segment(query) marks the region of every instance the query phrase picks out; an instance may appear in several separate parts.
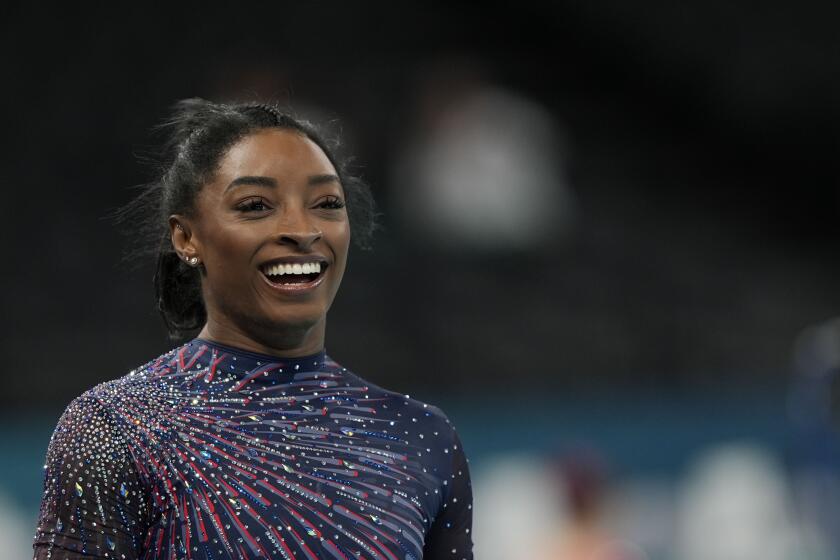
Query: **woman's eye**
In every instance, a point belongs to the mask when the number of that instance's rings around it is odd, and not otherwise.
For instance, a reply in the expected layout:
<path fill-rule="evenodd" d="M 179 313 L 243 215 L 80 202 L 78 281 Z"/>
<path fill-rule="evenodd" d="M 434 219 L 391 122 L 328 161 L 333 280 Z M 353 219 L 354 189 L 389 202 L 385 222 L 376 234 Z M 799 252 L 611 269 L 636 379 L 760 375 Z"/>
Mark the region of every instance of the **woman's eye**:
<path fill-rule="evenodd" d="M 345 207 L 345 203 L 337 197 L 329 197 L 320 201 L 317 205 L 318 208 L 335 209 L 340 209 Z"/>
<path fill-rule="evenodd" d="M 248 199 L 238 204 L 236 208 L 237 210 L 245 212 L 256 212 L 268 210 L 269 208 L 265 203 L 263 199 L 257 198 L 252 199 Z"/>

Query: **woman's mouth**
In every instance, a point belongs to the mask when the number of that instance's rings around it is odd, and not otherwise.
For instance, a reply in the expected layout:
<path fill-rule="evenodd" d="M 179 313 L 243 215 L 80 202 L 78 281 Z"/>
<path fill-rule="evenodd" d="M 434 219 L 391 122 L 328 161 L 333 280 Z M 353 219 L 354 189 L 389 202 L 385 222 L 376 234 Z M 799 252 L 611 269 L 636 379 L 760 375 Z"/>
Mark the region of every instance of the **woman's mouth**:
<path fill-rule="evenodd" d="M 312 286 L 319 283 L 328 265 L 324 262 L 318 261 L 309 261 L 311 262 L 293 263 L 286 263 L 278 262 L 266 264 L 261 267 L 261 272 L 271 284 L 278 287 L 299 288 L 304 288 Z"/>

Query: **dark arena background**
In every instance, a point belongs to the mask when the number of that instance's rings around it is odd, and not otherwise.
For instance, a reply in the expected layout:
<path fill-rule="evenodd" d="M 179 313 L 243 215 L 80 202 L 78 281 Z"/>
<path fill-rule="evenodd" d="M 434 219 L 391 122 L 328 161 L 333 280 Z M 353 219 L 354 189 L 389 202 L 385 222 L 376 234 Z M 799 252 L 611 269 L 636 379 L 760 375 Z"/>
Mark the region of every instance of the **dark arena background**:
<path fill-rule="evenodd" d="M 148 161 L 161 139 L 152 130 L 178 98 L 276 100 L 339 134 L 378 200 L 381 224 L 372 251 L 355 250 L 329 319 L 327 349 L 334 358 L 373 382 L 441 406 L 457 426 L 472 465 L 476 557 L 485 560 L 602 558 L 586 551 L 608 549 L 633 559 L 831 559 L 840 555 L 840 402 L 840 195 L 837 140 L 840 129 L 840 10 L 833 2 L 605 1 L 456 6 L 392 2 L 281 2 L 213 8 L 200 2 L 155 9 L 145 4 L 7 4 L 2 8 L 3 118 L 3 288 L 0 497 L 0 559 L 27 558 L 41 494 L 43 458 L 53 426 L 69 401 L 97 383 L 120 376 L 172 346 L 154 309 L 151 260 L 129 253 L 138 233 L 109 217 L 156 176 Z"/>

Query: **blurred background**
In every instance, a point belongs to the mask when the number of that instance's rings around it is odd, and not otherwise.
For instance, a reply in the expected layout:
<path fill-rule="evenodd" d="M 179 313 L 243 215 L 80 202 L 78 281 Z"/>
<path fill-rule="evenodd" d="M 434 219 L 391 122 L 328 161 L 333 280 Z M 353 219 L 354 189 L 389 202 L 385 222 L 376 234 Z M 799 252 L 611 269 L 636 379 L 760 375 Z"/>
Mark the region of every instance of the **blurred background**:
<path fill-rule="evenodd" d="M 721 559 L 840 558 L 840 383 L 840 189 L 837 170 L 840 82 L 836 3 L 593 0 L 462 6 L 388 2 L 280 2 L 219 7 L 198 3 L 153 10 L 150 6 L 9 4 L 2 7 L 3 191 L 0 218 L 3 242 L 0 432 L 0 559 L 28 558 L 41 491 L 44 454 L 55 422 L 69 401 L 94 384 L 117 377 L 173 346 L 152 307 L 152 262 L 124 257 L 134 232 L 106 218 L 156 175 L 143 161 L 160 141 L 151 131 L 178 98 L 277 100 L 339 134 L 376 195 L 382 216 L 373 251 L 354 251 L 344 284 L 330 315 L 327 349 L 333 358 L 374 382 L 443 407 L 458 428 L 470 459 L 475 495 L 475 557 L 486 560 Z"/>

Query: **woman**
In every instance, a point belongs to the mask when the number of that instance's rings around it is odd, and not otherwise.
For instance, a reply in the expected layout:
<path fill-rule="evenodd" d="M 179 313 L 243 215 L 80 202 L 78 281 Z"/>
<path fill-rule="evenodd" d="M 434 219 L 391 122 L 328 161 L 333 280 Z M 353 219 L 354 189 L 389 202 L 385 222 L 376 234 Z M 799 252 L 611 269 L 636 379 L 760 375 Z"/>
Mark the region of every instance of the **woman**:
<path fill-rule="evenodd" d="M 34 545 L 36 558 L 197 559 L 259 558 L 316 559 L 471 558 L 471 487 L 466 461 L 457 435 L 441 410 L 368 383 L 330 359 L 324 349 L 326 315 L 342 279 L 352 232 L 364 244 L 372 228 L 370 199 L 363 185 L 348 173 L 313 129 L 268 105 L 216 104 L 199 99 L 180 102 L 170 125 L 172 158 L 160 181 L 142 200 L 154 200 L 163 234 L 155 280 L 160 310 L 172 334 L 200 331 L 197 337 L 114 381 L 97 386 L 72 402 L 61 418 L 50 443 L 46 462 L 45 489 Z"/>

